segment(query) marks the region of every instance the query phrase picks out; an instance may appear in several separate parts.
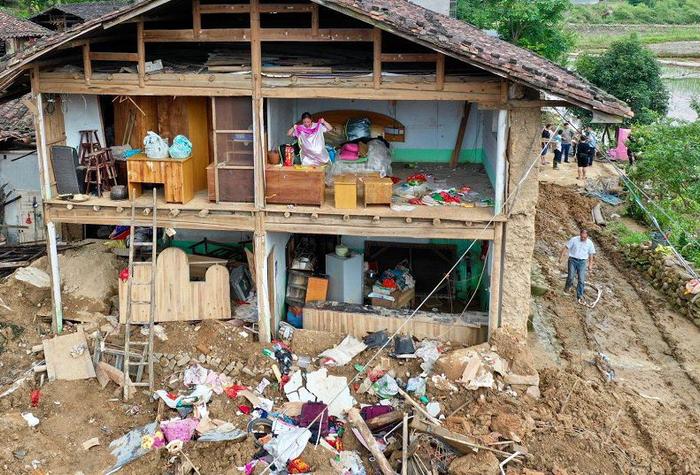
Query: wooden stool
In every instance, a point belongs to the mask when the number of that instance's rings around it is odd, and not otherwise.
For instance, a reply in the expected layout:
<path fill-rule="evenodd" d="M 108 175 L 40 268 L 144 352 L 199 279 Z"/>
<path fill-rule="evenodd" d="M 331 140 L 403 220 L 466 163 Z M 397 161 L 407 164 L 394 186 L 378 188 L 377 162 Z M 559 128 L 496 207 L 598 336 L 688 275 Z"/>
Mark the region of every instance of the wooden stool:
<path fill-rule="evenodd" d="M 334 176 L 334 189 L 335 207 L 338 208 L 353 209 L 357 207 L 357 176 L 344 174 L 344 175 Z"/>
<path fill-rule="evenodd" d="M 102 149 L 99 139 L 98 132 L 97 130 L 80 130 L 79 159 L 81 164 L 87 166 L 88 156 Z"/>
<path fill-rule="evenodd" d="M 393 190 L 393 183 L 391 178 L 367 177 L 362 178 L 364 194 L 364 204 L 365 208 L 369 204 L 378 204 L 391 205 L 391 201 Z"/>
<path fill-rule="evenodd" d="M 117 184 L 116 173 L 110 155 L 109 150 L 99 150 L 86 157 L 87 162 L 86 166 L 85 183 L 85 193 L 89 195 L 91 185 L 95 185 L 97 196 L 101 196 L 103 191 L 110 190 L 112 186 Z"/>

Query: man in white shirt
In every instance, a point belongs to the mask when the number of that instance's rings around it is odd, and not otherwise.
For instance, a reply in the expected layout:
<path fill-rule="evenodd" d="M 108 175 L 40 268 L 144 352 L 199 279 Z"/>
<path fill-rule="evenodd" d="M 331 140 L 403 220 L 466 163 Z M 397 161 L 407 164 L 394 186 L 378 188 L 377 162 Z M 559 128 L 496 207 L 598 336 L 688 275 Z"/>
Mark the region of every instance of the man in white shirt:
<path fill-rule="evenodd" d="M 564 259 L 568 254 L 568 272 L 564 291 L 568 292 L 573 285 L 574 277 L 577 277 L 576 297 L 578 302 L 583 304 L 583 297 L 587 271 L 592 271 L 596 252 L 595 248 L 592 242 L 588 237 L 588 233 L 586 229 L 581 229 L 579 236 L 575 236 L 570 239 L 562 250 L 560 257 L 560 264 L 564 264 Z"/>

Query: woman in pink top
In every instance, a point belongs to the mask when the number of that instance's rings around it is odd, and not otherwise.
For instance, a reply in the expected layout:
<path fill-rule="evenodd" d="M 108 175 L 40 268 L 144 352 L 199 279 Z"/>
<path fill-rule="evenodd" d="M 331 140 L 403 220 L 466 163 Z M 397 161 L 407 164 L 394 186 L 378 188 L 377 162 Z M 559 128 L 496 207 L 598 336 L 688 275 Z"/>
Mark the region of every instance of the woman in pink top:
<path fill-rule="evenodd" d="M 301 117 L 302 123 L 296 124 L 289 129 L 288 134 L 297 138 L 300 145 L 302 165 L 313 166 L 318 166 L 330 162 L 330 157 L 325 145 L 324 132 L 331 131 L 333 127 L 321 117 L 317 123 L 313 122 L 310 113 L 304 112 Z"/>

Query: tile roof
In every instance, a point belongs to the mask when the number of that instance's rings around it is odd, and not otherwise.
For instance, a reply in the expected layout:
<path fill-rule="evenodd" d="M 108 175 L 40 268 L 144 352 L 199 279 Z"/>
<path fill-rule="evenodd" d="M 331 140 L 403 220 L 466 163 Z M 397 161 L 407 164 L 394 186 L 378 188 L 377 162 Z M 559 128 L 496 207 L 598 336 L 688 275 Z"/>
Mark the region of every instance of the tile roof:
<path fill-rule="evenodd" d="M 589 106 L 604 113 L 621 116 L 632 116 L 631 109 L 622 101 L 594 86 L 576 74 L 530 51 L 489 35 L 464 21 L 438 14 L 405 0 L 311 0 L 317 3 L 351 15 L 403 36 L 501 76 L 542 91 Z"/>
<path fill-rule="evenodd" d="M 20 19 L 3 11 L 0 11 L 0 39 L 17 38 L 29 38 L 46 36 L 52 34 L 52 31 L 30 21 Z"/>
<path fill-rule="evenodd" d="M 616 116 L 632 116 L 631 109 L 622 101 L 594 86 L 572 72 L 536 54 L 489 35 L 463 21 L 438 14 L 405 0 L 310 0 L 316 3 L 331 8 L 389 31 L 505 78 L 524 85 L 559 97 L 573 104 Z M 0 89 L 17 76 L 17 68 L 39 57 L 44 53 L 87 32 L 99 29 L 102 23 L 113 20 L 136 10 L 163 5 L 167 0 L 141 0 L 74 27 L 60 34 L 50 36 L 13 57 L 0 66 Z"/>
<path fill-rule="evenodd" d="M 29 99 L 31 94 L 27 94 L 22 98 L 16 99 L 0 104 L 0 143 L 10 140 L 29 142 L 33 140 L 34 136 L 34 131 L 33 116 L 22 102 L 24 98 Z"/>
<path fill-rule="evenodd" d="M 34 16 L 36 17 L 52 10 L 58 10 L 73 15 L 82 19 L 83 21 L 98 18 L 106 14 L 117 10 L 131 3 L 127 0 L 118 0 L 116 1 L 107 1 L 87 2 L 58 4 Z"/>

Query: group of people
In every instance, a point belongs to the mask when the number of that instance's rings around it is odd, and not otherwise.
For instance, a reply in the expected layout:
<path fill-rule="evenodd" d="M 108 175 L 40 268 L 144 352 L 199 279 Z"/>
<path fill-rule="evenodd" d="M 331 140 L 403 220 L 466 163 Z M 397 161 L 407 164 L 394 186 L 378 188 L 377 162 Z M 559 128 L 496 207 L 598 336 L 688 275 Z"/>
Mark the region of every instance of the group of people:
<path fill-rule="evenodd" d="M 577 165 L 578 179 L 586 180 L 586 168 L 592 166 L 597 148 L 597 139 L 594 132 L 590 127 L 586 127 L 583 132 L 578 135 L 571 125 L 568 121 L 561 129 L 557 129 L 551 124 L 546 124 L 542 131 L 541 165 L 547 165 L 546 156 L 551 149 L 554 153 L 553 168 L 558 170 L 561 163 L 569 163 L 570 154 L 576 158 Z"/>

